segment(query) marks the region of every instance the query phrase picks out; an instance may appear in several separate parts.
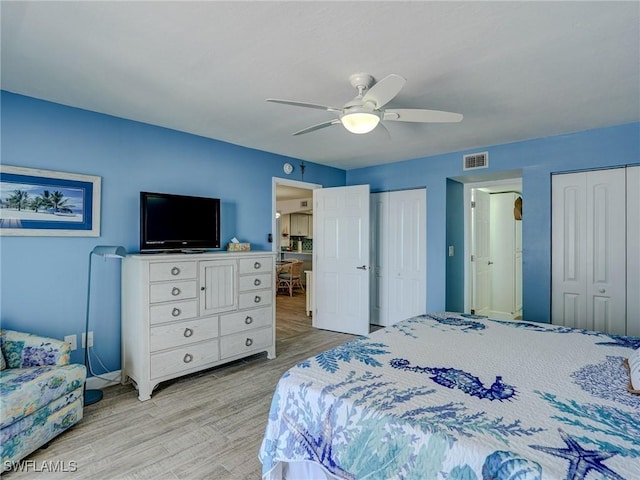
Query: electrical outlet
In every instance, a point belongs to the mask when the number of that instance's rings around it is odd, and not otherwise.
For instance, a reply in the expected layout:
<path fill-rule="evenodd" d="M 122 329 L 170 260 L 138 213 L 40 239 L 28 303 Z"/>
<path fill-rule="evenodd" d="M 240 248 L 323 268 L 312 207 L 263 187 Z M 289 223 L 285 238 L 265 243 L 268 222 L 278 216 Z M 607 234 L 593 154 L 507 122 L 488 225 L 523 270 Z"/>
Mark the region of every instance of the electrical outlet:
<path fill-rule="evenodd" d="M 88 347 L 93 347 L 94 344 L 93 339 L 93 331 L 89 331 L 88 334 Z M 82 348 L 86 348 L 86 340 L 85 333 L 82 333 Z"/>
<path fill-rule="evenodd" d="M 77 349 L 77 336 L 75 335 L 69 335 L 64 337 L 64 342 L 70 344 L 70 350 L 73 351 Z"/>

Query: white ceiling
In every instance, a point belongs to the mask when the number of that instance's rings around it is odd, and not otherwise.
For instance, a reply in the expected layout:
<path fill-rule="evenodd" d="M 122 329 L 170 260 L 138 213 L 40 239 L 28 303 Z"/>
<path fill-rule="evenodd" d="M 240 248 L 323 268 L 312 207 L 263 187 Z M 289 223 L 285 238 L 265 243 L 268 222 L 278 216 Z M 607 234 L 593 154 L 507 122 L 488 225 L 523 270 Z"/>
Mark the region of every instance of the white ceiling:
<path fill-rule="evenodd" d="M 263 1 L 13 2 L 1 1 L 1 85 L 4 90 L 345 169 L 354 168 L 631 122 L 640 120 L 640 2 L 531 2 Z M 407 78 L 406 86 L 387 107 L 445 110 L 465 114 L 460 124 L 424 124 L 387 122 L 390 139 L 376 130 L 370 135 L 351 135 L 338 125 L 294 138 L 290 133 L 334 117 L 332 113 L 265 102 L 265 98 L 274 97 L 340 107 L 357 94 L 347 78 L 355 72 L 368 72 L 378 80 L 393 72 Z"/>

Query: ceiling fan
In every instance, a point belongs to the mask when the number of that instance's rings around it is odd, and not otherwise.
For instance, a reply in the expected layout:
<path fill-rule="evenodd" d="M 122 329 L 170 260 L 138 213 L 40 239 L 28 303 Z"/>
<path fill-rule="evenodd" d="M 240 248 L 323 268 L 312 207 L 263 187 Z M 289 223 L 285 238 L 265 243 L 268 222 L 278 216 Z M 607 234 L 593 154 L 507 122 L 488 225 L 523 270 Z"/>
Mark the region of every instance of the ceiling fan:
<path fill-rule="evenodd" d="M 304 134 L 334 125 L 341 124 L 351 133 L 360 134 L 369 133 L 379 125 L 381 121 L 393 121 L 427 123 L 453 123 L 462 121 L 464 115 L 456 113 L 433 110 L 417 109 L 383 109 L 385 105 L 398 95 L 406 82 L 404 78 L 395 74 L 390 74 L 375 84 L 372 75 L 365 73 L 357 73 L 349 76 L 350 84 L 358 90 L 357 97 L 340 107 L 332 107 L 310 103 L 269 98 L 265 101 L 289 105 L 324 110 L 337 114 L 337 118 L 308 127 L 293 133 L 294 136 Z"/>

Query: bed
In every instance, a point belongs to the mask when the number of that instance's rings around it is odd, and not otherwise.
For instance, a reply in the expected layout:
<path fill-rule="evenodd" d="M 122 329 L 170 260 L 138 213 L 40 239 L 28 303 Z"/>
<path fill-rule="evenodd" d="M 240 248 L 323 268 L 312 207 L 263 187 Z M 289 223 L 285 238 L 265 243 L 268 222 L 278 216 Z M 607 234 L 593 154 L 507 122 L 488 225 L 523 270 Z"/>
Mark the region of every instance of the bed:
<path fill-rule="evenodd" d="M 294 366 L 281 377 L 274 393 L 259 456 L 263 466 L 263 479 L 416 479 L 477 480 L 482 479 L 627 480 L 640 479 L 640 396 L 627 392 L 628 376 L 622 361 L 640 347 L 640 338 L 520 321 L 502 321 L 471 315 L 443 312 L 413 317 L 319 354 Z"/>

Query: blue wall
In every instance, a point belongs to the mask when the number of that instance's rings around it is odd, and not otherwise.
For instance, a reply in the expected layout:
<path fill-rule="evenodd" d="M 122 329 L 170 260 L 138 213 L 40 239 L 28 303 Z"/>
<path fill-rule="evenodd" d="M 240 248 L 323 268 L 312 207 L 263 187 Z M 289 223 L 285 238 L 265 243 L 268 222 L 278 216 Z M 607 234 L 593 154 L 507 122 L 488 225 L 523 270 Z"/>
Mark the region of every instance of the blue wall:
<path fill-rule="evenodd" d="M 79 336 L 84 329 L 88 255 L 95 245 L 123 245 L 129 252 L 138 250 L 138 194 L 142 190 L 220 197 L 222 201 L 222 242 L 234 236 L 252 243 L 255 249 L 271 249 L 266 240 L 271 228 L 271 177 L 282 177 L 282 163 L 292 159 L 179 132 L 3 92 L 1 96 L 1 160 L 3 164 L 102 176 L 102 231 L 100 237 L 0 237 L 0 319 L 3 326 L 61 338 L 72 333 Z M 566 135 L 474 149 L 489 152 L 489 172 L 522 169 L 524 211 L 523 236 L 524 318 L 548 323 L 550 299 L 550 175 L 556 172 L 639 163 L 640 157 L 640 123 L 636 123 Z M 370 184 L 372 191 L 427 187 L 427 310 L 443 310 L 447 305 L 458 305 L 462 294 L 463 221 L 460 188 L 447 179 L 463 175 L 462 156 L 467 151 L 348 171 L 308 163 L 304 181 L 330 186 Z M 92 291 L 92 328 L 95 333 L 95 349 L 110 370 L 120 369 L 119 261 L 94 259 Z M 447 244 L 456 246 L 456 258 L 447 257 Z M 81 350 L 76 351 L 71 360 L 82 362 Z"/>
<path fill-rule="evenodd" d="M 102 176 L 101 237 L 0 237 L 1 287 L 0 319 L 4 328 L 15 329 L 61 338 L 71 334 L 81 335 L 84 330 L 89 252 L 97 245 L 123 245 L 130 253 L 139 249 L 139 192 L 143 190 L 217 197 L 221 198 L 222 236 L 223 245 L 234 236 L 251 243 L 253 249 L 272 250 L 266 236 L 271 232 L 272 177 L 285 177 L 281 166 L 286 160 L 297 164 L 298 160 L 170 130 L 3 92 L 1 96 L 2 164 Z M 120 261 L 93 258 L 91 326 L 95 336 L 95 350 L 110 371 L 120 369 Z M 345 185 L 345 171 L 306 162 L 305 181 L 330 186 Z M 82 349 L 72 354 L 72 361 L 82 362 Z M 285 178 L 301 179 L 296 174 Z"/>
<path fill-rule="evenodd" d="M 549 322 L 550 306 L 551 173 L 640 163 L 640 122 L 623 125 L 502 145 L 476 148 L 472 152 L 489 151 L 489 168 L 481 173 L 521 169 L 523 185 L 523 317 L 528 320 Z M 462 245 L 464 240 L 453 236 L 462 234 L 462 228 L 454 229 L 454 219 L 446 220 L 447 213 L 460 215 L 462 210 L 454 205 L 447 205 L 448 201 L 455 202 L 459 195 L 452 194 L 447 198 L 447 178 L 464 176 L 461 157 L 470 150 L 416 159 L 408 161 L 347 171 L 347 185 L 370 184 L 372 191 L 394 190 L 408 188 L 427 187 L 427 311 L 444 310 L 448 300 L 457 301 L 462 293 L 446 292 L 449 281 L 447 277 L 447 241 Z M 462 262 L 448 274 L 462 278 L 459 269 Z M 457 255 L 462 254 L 462 249 L 456 248 Z M 452 237 L 447 240 L 447 230 Z"/>

